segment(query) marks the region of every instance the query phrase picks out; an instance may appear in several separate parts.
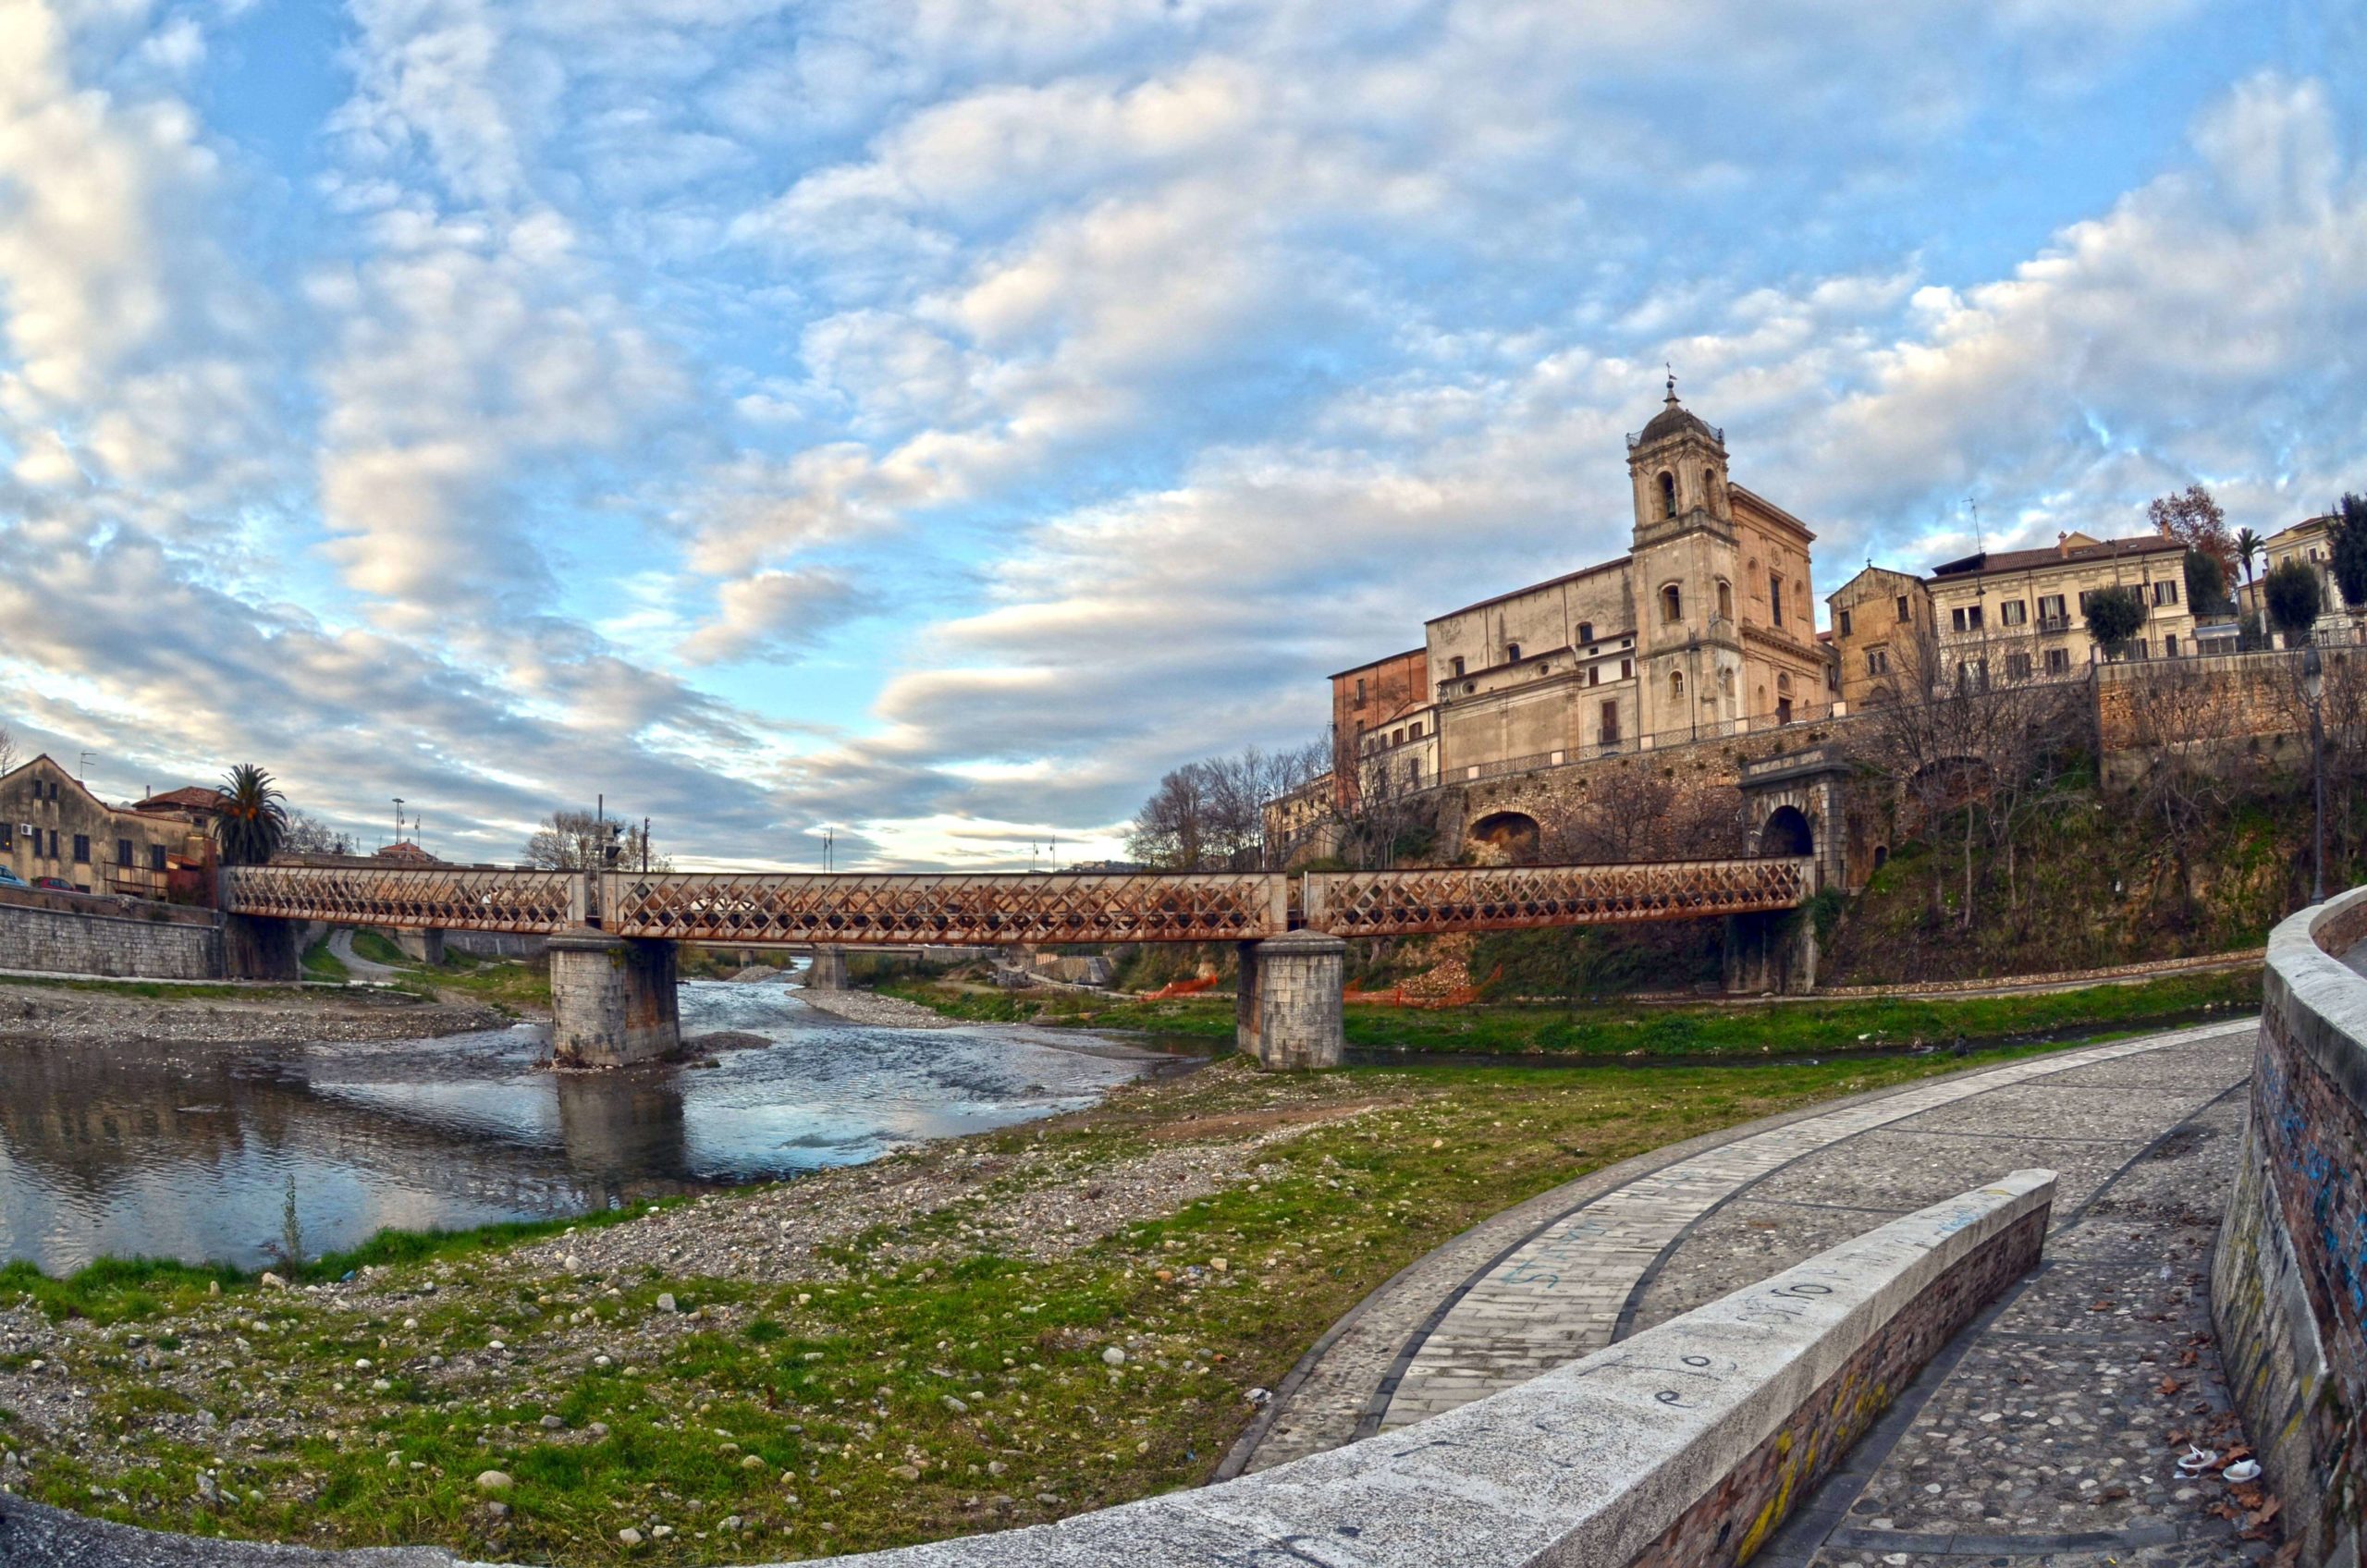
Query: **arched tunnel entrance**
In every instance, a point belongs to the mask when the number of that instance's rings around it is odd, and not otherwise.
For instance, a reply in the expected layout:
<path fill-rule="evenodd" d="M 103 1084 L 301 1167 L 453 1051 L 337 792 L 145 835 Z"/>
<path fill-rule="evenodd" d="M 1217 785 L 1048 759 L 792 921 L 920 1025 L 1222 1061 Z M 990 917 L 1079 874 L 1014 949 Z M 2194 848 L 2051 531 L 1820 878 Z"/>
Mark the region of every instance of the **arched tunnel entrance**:
<path fill-rule="evenodd" d="M 1769 816 L 1760 832 L 1758 853 L 1763 857 L 1797 857 L 1813 855 L 1816 851 L 1813 829 L 1804 813 L 1796 806 L 1787 804 L 1779 807 Z"/>
<path fill-rule="evenodd" d="M 1541 828 L 1536 819 L 1523 813 L 1505 811 L 1483 816 L 1472 824 L 1468 835 L 1474 842 L 1498 851 L 1511 864 L 1530 864 L 1540 858 Z"/>

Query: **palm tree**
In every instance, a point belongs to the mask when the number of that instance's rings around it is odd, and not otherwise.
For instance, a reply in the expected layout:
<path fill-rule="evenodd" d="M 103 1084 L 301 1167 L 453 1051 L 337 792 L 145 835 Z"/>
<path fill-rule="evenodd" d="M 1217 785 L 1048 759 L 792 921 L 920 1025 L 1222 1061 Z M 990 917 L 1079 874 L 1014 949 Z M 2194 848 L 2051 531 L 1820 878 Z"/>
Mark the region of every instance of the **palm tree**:
<path fill-rule="evenodd" d="M 2264 551 L 2264 540 L 2248 526 L 2238 530 L 2235 538 L 2235 550 L 2244 575 L 2249 580 L 2253 574 L 2253 566 Z"/>
<path fill-rule="evenodd" d="M 258 865 L 268 862 L 279 848 L 288 822 L 283 797 L 268 773 L 253 764 L 241 764 L 232 769 L 217 790 L 220 814 L 214 827 L 223 863 L 228 865 Z"/>

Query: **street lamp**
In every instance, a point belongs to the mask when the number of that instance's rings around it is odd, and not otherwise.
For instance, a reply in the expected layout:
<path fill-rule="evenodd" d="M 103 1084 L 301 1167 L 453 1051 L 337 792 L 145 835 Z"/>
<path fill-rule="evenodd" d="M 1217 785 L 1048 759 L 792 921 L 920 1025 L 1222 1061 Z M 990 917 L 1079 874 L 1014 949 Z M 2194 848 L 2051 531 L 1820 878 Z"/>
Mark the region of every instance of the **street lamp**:
<path fill-rule="evenodd" d="M 2313 873 L 2312 903 L 2323 903 L 2325 899 L 2324 870 L 2324 749 L 2322 701 L 2324 679 L 2321 651 L 2313 641 L 2304 651 L 2301 670 L 2303 690 L 2311 710 L 2313 766 Z"/>

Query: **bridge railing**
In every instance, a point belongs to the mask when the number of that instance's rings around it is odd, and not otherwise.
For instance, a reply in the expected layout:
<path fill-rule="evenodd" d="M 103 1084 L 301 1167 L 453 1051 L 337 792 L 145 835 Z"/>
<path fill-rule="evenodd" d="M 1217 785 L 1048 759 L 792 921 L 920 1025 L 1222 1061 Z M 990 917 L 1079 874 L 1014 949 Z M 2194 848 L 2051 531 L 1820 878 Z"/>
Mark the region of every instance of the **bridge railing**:
<path fill-rule="evenodd" d="M 1303 917 L 1307 926 L 1343 937 L 1410 935 L 1428 932 L 1513 929 L 1569 925 L 1635 923 L 1775 911 L 1798 906 L 1815 888 L 1813 857 L 1723 859 L 1623 864 L 1457 867 L 1306 874 Z"/>
<path fill-rule="evenodd" d="M 842 875 L 682 873 L 604 875 L 601 900 L 604 928 L 614 935 L 717 942 L 871 945 L 953 945 L 1257 940 L 1290 929 L 1290 877 L 1271 873 L 1117 874 Z"/>
<path fill-rule="evenodd" d="M 584 924 L 587 913 L 584 878 L 578 872 L 445 867 L 395 868 L 268 865 L 228 868 L 222 873 L 222 907 L 230 913 L 345 925 L 548 934 Z"/>

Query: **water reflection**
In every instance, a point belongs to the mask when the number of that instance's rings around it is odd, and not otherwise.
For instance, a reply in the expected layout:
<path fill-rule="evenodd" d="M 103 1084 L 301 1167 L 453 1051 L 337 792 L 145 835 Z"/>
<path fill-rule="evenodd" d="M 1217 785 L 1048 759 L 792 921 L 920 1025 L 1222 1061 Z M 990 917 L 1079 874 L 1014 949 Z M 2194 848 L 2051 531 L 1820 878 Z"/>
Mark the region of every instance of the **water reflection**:
<path fill-rule="evenodd" d="M 251 1267 L 269 1260 L 291 1175 L 308 1251 L 342 1249 L 384 1226 L 456 1226 L 564 1214 L 641 1197 L 866 1160 L 905 1142 L 977 1131 L 1084 1106 L 1143 1064 L 1071 1050 L 1002 1030 L 894 1031 L 845 1023 L 807 1009 L 783 986 L 697 983 L 681 990 L 685 1032 L 731 1030 L 763 1037 L 763 1046 L 718 1053 L 713 1065 L 581 1076 L 542 1071 L 543 1032 L 533 1027 L 391 1045 L 185 1047 L 0 1046 L 0 1257 L 28 1257 L 55 1273 L 107 1255 L 223 1258 Z"/>

